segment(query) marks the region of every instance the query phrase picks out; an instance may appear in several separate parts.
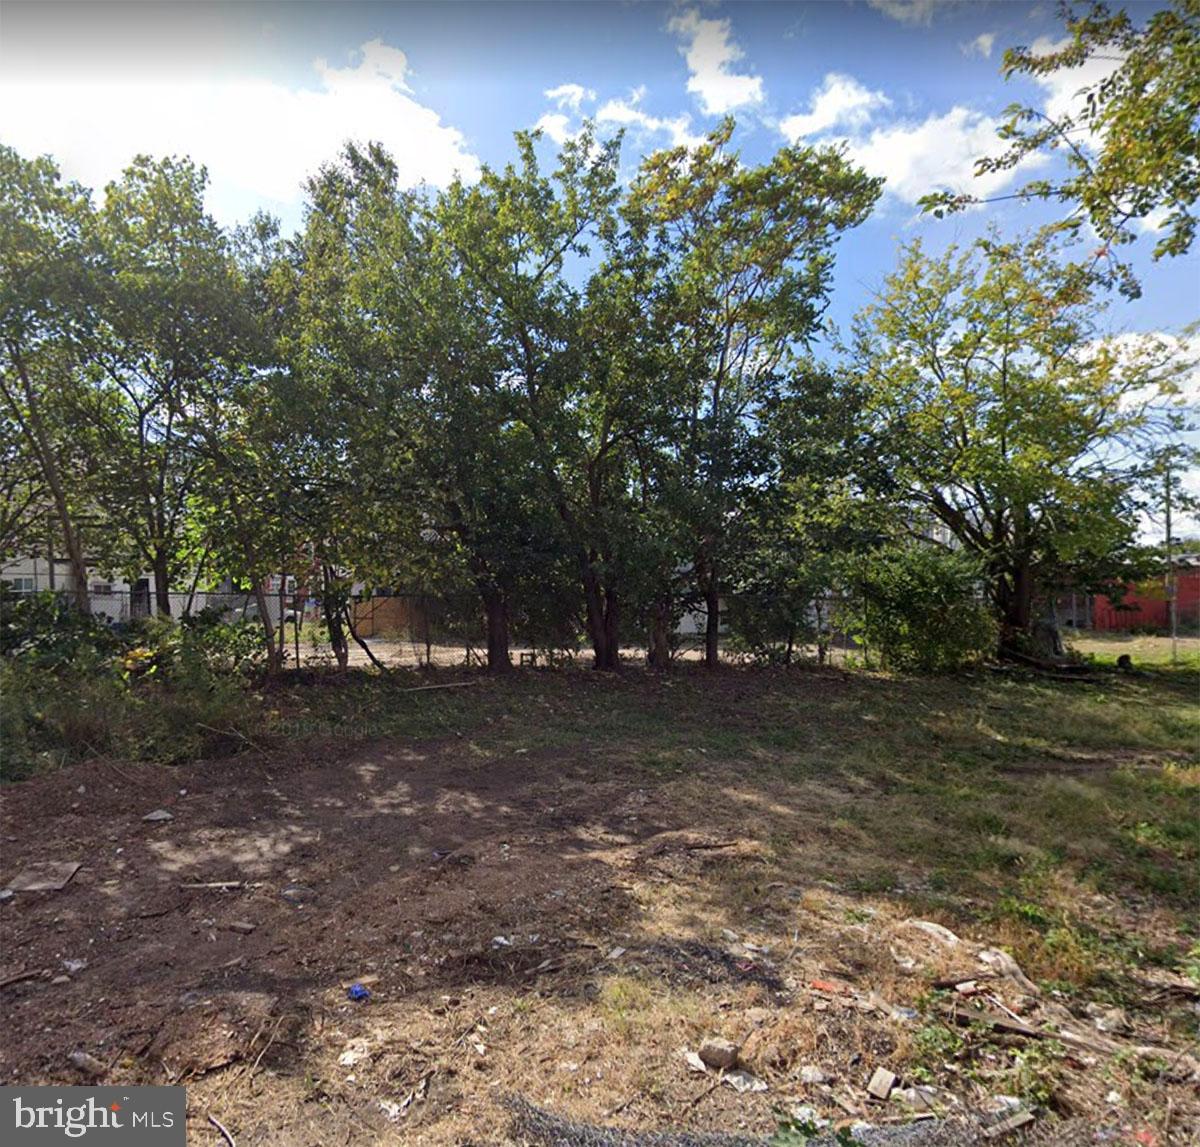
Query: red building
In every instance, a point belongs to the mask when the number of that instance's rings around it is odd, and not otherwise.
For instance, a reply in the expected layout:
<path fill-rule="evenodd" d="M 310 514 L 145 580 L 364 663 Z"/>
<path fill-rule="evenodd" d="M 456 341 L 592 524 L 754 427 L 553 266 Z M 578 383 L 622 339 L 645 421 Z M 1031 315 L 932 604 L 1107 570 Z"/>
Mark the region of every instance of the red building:
<path fill-rule="evenodd" d="M 1100 594 L 1092 599 L 1091 626 L 1094 630 L 1170 629 L 1170 614 L 1165 579 L 1159 578 L 1129 587 L 1123 601 L 1115 602 Z M 1190 553 L 1178 556 L 1175 565 L 1178 627 L 1181 633 L 1194 632 L 1200 624 L 1200 554 Z"/>

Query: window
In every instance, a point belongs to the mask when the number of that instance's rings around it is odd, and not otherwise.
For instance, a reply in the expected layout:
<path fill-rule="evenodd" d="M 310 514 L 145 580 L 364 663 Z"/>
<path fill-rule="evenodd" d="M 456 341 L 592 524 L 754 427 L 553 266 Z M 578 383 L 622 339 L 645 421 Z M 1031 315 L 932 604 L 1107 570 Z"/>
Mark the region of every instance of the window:
<path fill-rule="evenodd" d="M 4 580 L 4 584 L 10 592 L 18 594 L 31 594 L 36 592 L 36 587 L 35 578 L 31 576 L 16 576 Z"/>
<path fill-rule="evenodd" d="M 113 587 L 111 583 L 93 582 L 90 588 L 90 593 L 94 596 L 111 596 L 113 592 Z"/>

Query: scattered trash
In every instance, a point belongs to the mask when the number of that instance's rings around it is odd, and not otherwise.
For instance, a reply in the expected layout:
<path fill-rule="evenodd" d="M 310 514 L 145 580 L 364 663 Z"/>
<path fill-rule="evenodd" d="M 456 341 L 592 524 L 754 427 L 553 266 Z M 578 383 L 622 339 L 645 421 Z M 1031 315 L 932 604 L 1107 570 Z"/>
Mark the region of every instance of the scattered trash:
<path fill-rule="evenodd" d="M 721 1081 L 740 1093 L 767 1091 L 768 1086 L 765 1082 L 742 1068 L 725 1073 Z"/>
<path fill-rule="evenodd" d="M 1101 1032 L 1113 1034 L 1127 1034 L 1130 1030 L 1130 1025 L 1125 1013 L 1120 1007 L 1106 1007 L 1093 1003 L 1087 1005 L 1085 1010 L 1087 1015 L 1092 1018 L 1095 1028 Z"/>
<path fill-rule="evenodd" d="M 961 943 L 960 938 L 946 927 L 935 922 L 915 919 L 907 919 L 903 924 L 921 931 L 929 935 L 950 949 L 956 947 Z"/>
<path fill-rule="evenodd" d="M 731 943 L 737 943 L 741 940 L 739 934 L 728 928 L 721 928 L 721 936 L 727 941 Z"/>
<path fill-rule="evenodd" d="M 492 947 L 497 949 L 505 947 L 509 947 L 513 946 L 513 940 L 502 935 L 497 935 L 492 938 L 491 943 Z"/>
<path fill-rule="evenodd" d="M 63 959 L 62 964 L 67 973 L 73 975 L 83 970 L 88 966 L 88 961 L 81 959 Z"/>
<path fill-rule="evenodd" d="M 919 1016 L 918 1010 L 907 1006 L 893 1006 L 890 1012 L 891 1018 L 903 1022 L 911 1022 L 916 1020 Z"/>
<path fill-rule="evenodd" d="M 0 889 L 0 903 L 6 902 L 14 897 L 14 891 L 10 888 Z"/>
<path fill-rule="evenodd" d="M 998 973 L 1016 982 L 1025 993 L 1037 996 L 1041 994 L 1040 990 L 1036 984 L 1026 976 L 1015 960 L 1007 953 L 1000 950 L 983 950 L 978 953 L 978 960 Z"/>
<path fill-rule="evenodd" d="M 302 884 L 290 884 L 282 889 L 280 893 L 281 898 L 297 907 L 301 907 L 316 900 L 317 894 L 315 890 Z"/>
<path fill-rule="evenodd" d="M 877 1068 L 873 1074 L 867 1086 L 868 1093 L 879 1100 L 887 1100 L 898 1081 L 897 1075 L 884 1068 Z"/>
<path fill-rule="evenodd" d="M 818 1067 L 814 1065 L 803 1065 L 800 1070 L 800 1081 L 805 1084 L 812 1085 L 824 1084 L 827 1080 L 826 1074 Z"/>
<path fill-rule="evenodd" d="M 352 1067 L 366 1057 L 368 1053 L 364 1048 L 358 1047 L 350 1047 L 339 1055 L 338 1062 L 339 1066 Z"/>
<path fill-rule="evenodd" d="M 347 996 L 351 1001 L 360 1002 L 370 1001 L 371 995 L 370 989 L 360 983 L 354 983 L 347 990 Z"/>
<path fill-rule="evenodd" d="M 1112 1106 L 1120 1106 L 1123 1102 L 1123 1098 L 1119 1092 L 1114 1089 L 1108 1092 L 1105 1098 L 1106 1103 Z"/>
<path fill-rule="evenodd" d="M 59 986 L 71 983 L 71 977 L 65 974 L 54 977 L 50 982 L 54 986 Z"/>
<path fill-rule="evenodd" d="M 66 861 L 50 861 L 31 865 L 20 873 L 9 883 L 8 888 L 13 892 L 59 891 L 64 888 L 82 866 L 82 862 Z"/>
<path fill-rule="evenodd" d="M 171 821 L 174 819 L 173 814 L 164 809 L 157 809 L 145 815 L 141 818 L 144 822 L 157 823 Z"/>
<path fill-rule="evenodd" d="M 982 1132 L 986 1138 L 995 1138 L 1005 1135 L 1034 1121 L 1034 1114 L 1020 1105 L 1017 1109 L 1011 1109 L 1011 1113 L 1006 1115 L 1001 1113 L 998 1121 L 984 1128 Z"/>
<path fill-rule="evenodd" d="M 691 1071 L 702 1074 L 707 1074 L 707 1068 L 704 1062 L 696 1052 L 689 1050 L 685 1050 L 684 1057 L 688 1067 Z"/>
<path fill-rule="evenodd" d="M 898 1088 L 892 1092 L 890 1097 L 892 1101 L 897 1101 L 916 1111 L 935 1111 L 937 1106 L 937 1093 L 933 1088 L 921 1086 L 914 1086 L 906 1088 Z"/>
<path fill-rule="evenodd" d="M 614 960 L 618 959 L 625 954 L 626 949 L 622 947 L 614 947 L 609 952 L 607 958 L 610 960 Z"/>
<path fill-rule="evenodd" d="M 405 1108 L 399 1103 L 389 1100 L 379 1100 L 379 1107 L 389 1121 L 394 1122 L 398 1122 Z"/>
<path fill-rule="evenodd" d="M 257 926 L 253 922 L 245 921 L 233 921 L 226 925 L 227 930 L 242 935 L 247 935 L 255 931 Z"/>
<path fill-rule="evenodd" d="M 68 1060 L 73 1067 L 82 1073 L 95 1077 L 103 1076 L 107 1070 L 106 1065 L 94 1056 L 82 1050 L 77 1050 L 70 1053 Z"/>
<path fill-rule="evenodd" d="M 739 1046 L 731 1041 L 720 1037 L 708 1037 L 702 1041 L 698 1054 L 701 1061 L 708 1066 L 718 1069 L 729 1069 L 735 1067 L 738 1061 L 739 1051 Z"/>
<path fill-rule="evenodd" d="M 798 1105 L 791 1108 L 789 1114 L 795 1122 L 813 1127 L 819 1130 L 832 1125 L 832 1121 L 820 1117 L 816 1109 L 808 1105 Z"/>

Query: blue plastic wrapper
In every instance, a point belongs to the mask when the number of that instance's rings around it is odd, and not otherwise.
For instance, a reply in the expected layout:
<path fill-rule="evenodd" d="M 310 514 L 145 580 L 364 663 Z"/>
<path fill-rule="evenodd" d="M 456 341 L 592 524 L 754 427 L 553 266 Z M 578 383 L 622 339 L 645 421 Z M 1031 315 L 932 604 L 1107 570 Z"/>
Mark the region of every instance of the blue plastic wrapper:
<path fill-rule="evenodd" d="M 356 983 L 347 988 L 347 995 L 350 1000 L 358 1002 L 364 1002 L 370 999 L 371 995 L 370 990 L 362 984 Z"/>

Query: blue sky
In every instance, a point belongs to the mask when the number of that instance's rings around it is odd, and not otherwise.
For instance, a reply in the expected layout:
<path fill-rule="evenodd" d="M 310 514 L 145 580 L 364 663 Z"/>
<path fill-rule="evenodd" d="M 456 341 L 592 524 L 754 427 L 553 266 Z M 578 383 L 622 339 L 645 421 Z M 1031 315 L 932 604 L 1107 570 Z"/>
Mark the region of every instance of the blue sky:
<path fill-rule="evenodd" d="M 984 185 L 972 177 L 973 159 L 993 148 L 997 116 L 1014 99 L 1060 110 L 1095 73 L 1061 77 L 1051 84 L 1003 80 L 998 69 L 1005 45 L 1051 43 L 1063 34 L 1052 3 L 865 0 L 843 3 L 714 3 L 170 4 L 25 4 L 7 0 L 0 12 L 0 138 L 27 154 L 51 152 L 69 175 L 99 188 L 137 151 L 190 154 L 211 170 L 211 208 L 229 224 L 264 206 L 291 227 L 300 221 L 302 179 L 349 138 L 379 138 L 396 157 L 407 182 L 445 183 L 456 169 L 469 177 L 512 156 L 511 131 L 540 124 L 558 139 L 592 115 L 604 131 L 625 127 L 627 167 L 649 150 L 702 135 L 727 112 L 738 117 L 738 144 L 751 161 L 786 143 L 844 140 L 865 167 L 888 178 L 887 191 L 872 219 L 842 243 L 831 316 L 843 325 L 895 263 L 895 244 L 921 235 L 933 246 L 971 238 L 991 222 L 1013 232 L 1048 218 L 1045 207 L 997 206 L 941 222 L 921 216 L 915 199 L 936 188 L 1004 193 L 1020 180 L 1002 177 Z M 1146 292 L 1137 303 L 1115 302 L 1109 320 L 1112 329 L 1176 331 L 1200 317 L 1200 253 L 1151 266 L 1151 233 L 1136 244 Z M 1154 7 L 1131 4 L 1143 16 Z"/>

